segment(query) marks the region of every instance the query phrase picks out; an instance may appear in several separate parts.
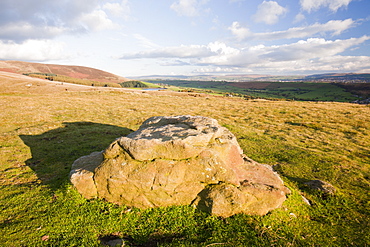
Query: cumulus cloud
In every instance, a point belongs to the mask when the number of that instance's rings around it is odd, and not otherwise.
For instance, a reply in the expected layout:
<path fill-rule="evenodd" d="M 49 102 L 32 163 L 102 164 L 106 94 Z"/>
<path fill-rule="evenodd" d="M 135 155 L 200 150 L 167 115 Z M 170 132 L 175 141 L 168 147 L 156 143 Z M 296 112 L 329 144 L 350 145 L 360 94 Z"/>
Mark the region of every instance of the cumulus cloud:
<path fill-rule="evenodd" d="M 311 65 L 311 69 L 318 71 L 324 70 L 331 71 L 356 71 L 360 73 L 361 72 L 365 73 L 364 71 L 368 71 L 367 73 L 369 73 L 370 69 L 370 57 L 366 56 L 344 56 L 339 55 L 335 56 L 327 57 L 320 58 L 317 60 L 315 65 Z"/>
<path fill-rule="evenodd" d="M 68 33 L 69 34 L 100 30 L 110 28 L 115 28 L 116 26 L 108 17 L 104 10 L 99 5 L 98 0 L 83 0 L 75 1 L 71 0 L 59 1 L 33 0 L 34 1 L 14 0 L 0 1 L 0 40 L 21 42 L 27 39 L 38 39 L 53 38 L 59 35 Z"/>
<path fill-rule="evenodd" d="M 311 10 L 316 10 L 322 7 L 326 7 L 330 8 L 333 12 L 336 12 L 339 8 L 343 7 L 347 7 L 348 5 L 352 0 L 300 0 L 301 8 L 306 11 L 309 12 L 313 11 Z"/>
<path fill-rule="evenodd" d="M 147 51 L 143 51 L 135 53 L 125 54 L 120 59 L 131 59 L 152 58 L 192 58 L 197 59 L 205 57 L 209 57 L 219 55 L 223 56 L 224 55 L 234 54 L 239 52 L 239 50 L 228 46 L 222 42 L 212 42 L 207 45 L 183 45 L 176 47 L 164 47 Z"/>
<path fill-rule="evenodd" d="M 178 0 L 175 2 L 170 6 L 172 10 L 174 10 L 178 15 L 183 16 L 193 17 L 199 15 L 199 11 L 201 10 L 202 6 L 208 2 L 208 0 Z"/>
<path fill-rule="evenodd" d="M 303 21 L 306 17 L 301 13 L 299 13 L 295 16 L 294 23 L 295 23 Z"/>
<path fill-rule="evenodd" d="M 131 9 L 129 5 L 129 1 L 127 0 L 123 0 L 119 3 L 107 3 L 103 5 L 103 9 L 107 10 L 109 12 L 114 16 L 118 17 L 122 17 L 123 19 L 127 19 L 129 18 L 131 13 Z"/>
<path fill-rule="evenodd" d="M 192 65 L 203 66 L 202 71 L 227 72 L 227 71 L 240 72 L 264 70 L 267 71 L 286 71 L 290 72 L 295 71 L 299 71 L 312 69 L 320 63 L 323 69 L 325 65 L 332 68 L 335 64 L 336 68 L 348 69 L 360 64 L 355 57 L 350 57 L 340 56 L 341 53 L 370 39 L 369 35 L 358 38 L 353 38 L 342 40 L 327 40 L 320 38 L 311 38 L 293 43 L 289 44 L 268 46 L 263 45 L 259 45 L 241 48 L 237 48 L 231 47 L 222 42 L 213 42 L 203 46 L 196 45 L 164 48 L 132 54 L 125 54 L 121 59 L 158 58 L 175 60 L 178 66 Z M 338 67 L 339 62 L 338 57 L 342 57 L 347 66 L 343 65 Z M 361 60 L 365 61 L 367 57 L 362 57 Z M 363 64 L 362 68 L 367 67 Z M 175 64 L 170 62 L 167 64 Z"/>
<path fill-rule="evenodd" d="M 84 24 L 82 24 L 85 28 L 85 29 L 93 31 L 99 31 L 103 30 L 119 28 L 119 25 L 112 22 L 108 17 L 106 13 L 102 10 L 94 10 L 93 12 L 87 13 L 81 16 L 80 21 Z"/>
<path fill-rule="evenodd" d="M 22 43 L 6 42 L 0 41 L 0 59 L 7 60 L 15 60 L 38 61 L 42 61 L 63 59 L 69 58 L 68 57 L 64 50 L 65 44 L 62 42 L 57 42 L 49 40 L 28 40 Z"/>
<path fill-rule="evenodd" d="M 345 40 L 338 40 L 332 41 L 319 38 L 312 38 L 305 40 L 298 41 L 297 43 L 290 44 L 278 46 L 272 46 L 266 50 L 265 54 L 261 55 L 261 58 L 267 59 L 270 61 L 289 61 L 304 60 L 316 58 L 327 57 L 333 56 L 342 52 L 349 48 L 362 43 L 365 41 L 370 39 L 370 37 L 364 36 L 360 38 L 352 38 Z"/>
<path fill-rule="evenodd" d="M 331 33 L 333 36 L 341 34 L 342 32 L 352 27 L 356 24 L 354 20 L 350 19 L 345 20 L 331 20 L 324 24 L 318 23 L 313 24 L 309 26 L 297 27 L 290 28 L 286 30 L 281 31 L 277 31 L 265 33 L 255 33 L 251 32 L 248 28 L 242 27 L 238 22 L 234 22 L 228 29 L 235 35 L 238 40 L 273 40 L 282 39 L 303 38 L 311 36 L 320 33 Z"/>
<path fill-rule="evenodd" d="M 37 26 L 30 23 L 21 21 L 16 23 L 8 23 L 0 26 L 0 39 L 6 40 L 21 41 L 29 39 L 45 39 L 57 36 L 62 34 L 66 32 L 66 28 L 62 27 L 54 26 Z"/>
<path fill-rule="evenodd" d="M 202 45 L 192 45 L 188 46 L 182 45 L 178 47 L 168 47 L 156 49 L 148 51 L 144 51 L 136 53 L 126 54 L 125 54 L 120 58 L 123 59 L 129 59 L 152 58 L 195 58 L 209 56 L 216 53 L 212 51 L 210 47 Z"/>
<path fill-rule="evenodd" d="M 236 22 L 233 22 L 231 26 L 228 28 L 232 33 L 239 41 L 242 40 L 247 39 L 245 38 L 249 37 L 253 36 L 253 34 L 248 28 L 244 27 L 241 26 L 239 22 L 235 21 Z"/>
<path fill-rule="evenodd" d="M 270 25 L 274 24 L 278 22 L 280 16 L 285 14 L 288 10 L 285 8 L 279 5 L 277 2 L 273 1 L 263 1 L 258 7 L 257 13 L 253 16 L 254 21 L 259 22 L 263 22 Z"/>

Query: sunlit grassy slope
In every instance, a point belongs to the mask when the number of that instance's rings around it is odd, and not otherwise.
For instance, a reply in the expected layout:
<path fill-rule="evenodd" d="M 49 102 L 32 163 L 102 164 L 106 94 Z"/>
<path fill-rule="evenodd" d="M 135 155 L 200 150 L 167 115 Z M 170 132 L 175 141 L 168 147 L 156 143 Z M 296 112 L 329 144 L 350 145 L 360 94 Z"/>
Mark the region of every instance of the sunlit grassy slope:
<path fill-rule="evenodd" d="M 100 90 L 75 87 L 50 85 L 40 81 L 27 82 L 24 78 L 2 77 L 0 81 L 0 246 L 101 246 L 103 238 L 125 237 L 128 246 L 370 246 L 370 234 L 370 110 L 369 106 L 344 103 L 326 103 L 252 100 L 180 93 Z M 68 175 L 72 162 L 81 156 L 104 149 L 115 139 L 137 129 L 144 120 L 152 116 L 185 114 L 200 115 L 215 118 L 235 134 L 246 155 L 259 162 L 275 166 L 292 193 L 282 207 L 262 217 L 258 216 L 237 215 L 226 219 L 218 218 L 201 213 L 188 206 L 141 210 L 118 206 L 99 200 L 85 200 L 72 188 L 68 180 Z M 337 189 L 336 195 L 327 197 L 306 188 L 302 183 L 312 179 L 321 179 L 334 185 Z M 312 202 L 310 207 L 302 199 L 302 195 Z"/>

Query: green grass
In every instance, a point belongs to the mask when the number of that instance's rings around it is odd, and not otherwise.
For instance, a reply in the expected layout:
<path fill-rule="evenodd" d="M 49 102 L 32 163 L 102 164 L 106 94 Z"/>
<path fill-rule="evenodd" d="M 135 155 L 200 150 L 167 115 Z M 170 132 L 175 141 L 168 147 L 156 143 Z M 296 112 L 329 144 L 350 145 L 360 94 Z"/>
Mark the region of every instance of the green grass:
<path fill-rule="evenodd" d="M 152 83 L 139 81 L 133 80 L 129 81 L 125 81 L 127 82 L 118 83 L 123 87 L 126 88 L 159 88 L 161 87 L 157 85 Z"/>
<path fill-rule="evenodd" d="M 118 237 L 125 238 L 129 246 L 370 246 L 370 235 L 370 106 L 342 103 L 329 103 L 246 100 L 212 96 L 196 97 L 185 94 L 172 95 L 100 91 L 90 92 L 63 92 L 52 94 L 29 94 L 25 91 L 18 94 L 1 94 L 0 99 L 0 204 L 0 242 L 2 246 L 102 246 L 103 239 Z M 238 215 L 225 219 L 198 212 L 189 206 L 162 208 L 143 210 L 114 205 L 101 200 L 85 200 L 70 185 L 68 176 L 72 162 L 81 156 L 104 149 L 115 139 L 137 129 L 144 120 L 152 116 L 186 114 L 213 117 L 235 134 L 246 155 L 259 162 L 275 166 L 292 193 L 280 209 L 275 210 L 265 216 Z M 322 179 L 334 185 L 337 189 L 336 195 L 327 197 L 304 186 L 304 182 L 312 179 Z M 302 199 L 302 195 L 312 202 L 310 207 Z"/>
<path fill-rule="evenodd" d="M 149 80 L 153 83 L 162 83 L 187 88 L 210 90 L 217 92 L 232 93 L 242 96 L 248 96 L 256 98 L 279 99 L 286 99 L 306 101 L 325 101 L 348 102 L 358 99 L 337 84 L 323 83 L 297 82 L 268 82 L 270 81 L 262 82 L 257 81 L 255 82 L 251 81 L 243 83 L 239 82 L 235 83 L 226 81 L 203 81 L 181 80 L 167 80 L 163 81 L 159 80 Z"/>

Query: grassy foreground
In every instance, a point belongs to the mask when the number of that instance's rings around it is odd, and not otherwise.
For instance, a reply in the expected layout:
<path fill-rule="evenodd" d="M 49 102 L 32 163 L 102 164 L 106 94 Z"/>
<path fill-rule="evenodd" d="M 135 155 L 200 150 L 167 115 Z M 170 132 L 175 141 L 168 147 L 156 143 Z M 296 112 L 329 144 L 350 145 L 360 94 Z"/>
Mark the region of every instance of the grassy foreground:
<path fill-rule="evenodd" d="M 0 217 L 0 246 L 101 246 L 105 240 L 116 237 L 125 237 L 128 246 L 370 246 L 370 107 L 356 104 L 271 101 L 250 101 L 234 98 L 180 94 L 167 94 L 158 92 L 86 91 L 67 89 L 42 90 L 43 84 L 28 88 L 22 84 L 23 80 L 7 79 L 0 80 Z M 68 175 L 72 162 L 81 156 L 106 148 L 114 139 L 137 129 L 144 120 L 152 116 L 185 114 L 200 115 L 215 118 L 235 134 L 246 155 L 259 162 L 276 166 L 285 183 L 292 191 L 282 208 L 275 210 L 264 217 L 239 215 L 224 219 L 198 212 L 188 206 L 142 210 L 115 205 L 99 200 L 85 200 L 70 186 Z M 326 197 L 305 187 L 302 183 L 312 179 L 321 179 L 334 185 L 337 189 L 337 195 Z M 312 202 L 310 207 L 302 199 L 302 195 Z"/>

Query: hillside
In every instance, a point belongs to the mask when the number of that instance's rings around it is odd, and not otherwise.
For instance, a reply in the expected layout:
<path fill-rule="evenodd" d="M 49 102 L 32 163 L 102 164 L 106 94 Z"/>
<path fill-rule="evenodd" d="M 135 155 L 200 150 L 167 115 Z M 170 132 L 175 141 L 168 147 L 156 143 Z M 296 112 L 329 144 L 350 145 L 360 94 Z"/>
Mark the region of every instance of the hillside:
<path fill-rule="evenodd" d="M 128 80 L 127 78 L 121 77 L 108 72 L 97 69 L 87 67 L 50 64 L 34 63 L 18 61 L 0 61 L 0 71 L 22 74 L 27 73 L 47 73 L 60 75 L 80 79 L 84 79 L 106 83 L 120 83 Z"/>
<path fill-rule="evenodd" d="M 344 88 L 339 86 L 339 84 L 332 83 L 300 82 L 287 82 L 265 81 L 250 81 L 240 82 L 218 81 L 172 80 L 147 80 L 148 82 L 155 83 L 166 86 L 169 85 L 185 88 L 189 91 L 195 91 L 200 89 L 204 91 L 216 93 L 222 93 L 228 95 L 235 95 L 246 98 L 284 99 L 304 101 L 326 101 L 349 102 L 353 102 L 359 98 L 354 96 Z M 357 90 L 362 91 L 361 87 Z"/>
<path fill-rule="evenodd" d="M 370 83 L 370 74 L 368 73 L 330 73 L 328 74 L 318 74 L 307 76 L 303 79 L 302 80 L 312 81 L 321 82 L 343 83 Z"/>
<path fill-rule="evenodd" d="M 253 100 L 189 93 L 179 93 L 163 91 L 147 91 L 62 84 L 6 72 L 0 72 L 0 226 L 0 246 L 100 246 L 108 240 L 123 238 L 128 246 L 330 246 L 370 246 L 370 127 L 370 106 L 348 103 Z M 245 154 L 254 160 L 274 167 L 292 192 L 282 207 L 264 216 L 251 216 L 240 214 L 225 219 L 204 214 L 189 206 L 181 206 L 143 210 L 111 204 L 101 200 L 87 200 L 81 197 L 71 185 L 68 177 L 73 161 L 80 157 L 105 148 L 117 138 L 135 130 L 150 116 L 188 115 L 212 117 L 234 134 Z M 337 190 L 333 196 L 313 191 L 305 186 L 305 181 L 318 179 L 331 183 Z M 309 201 L 309 205 L 304 201 L 302 195 Z"/>

